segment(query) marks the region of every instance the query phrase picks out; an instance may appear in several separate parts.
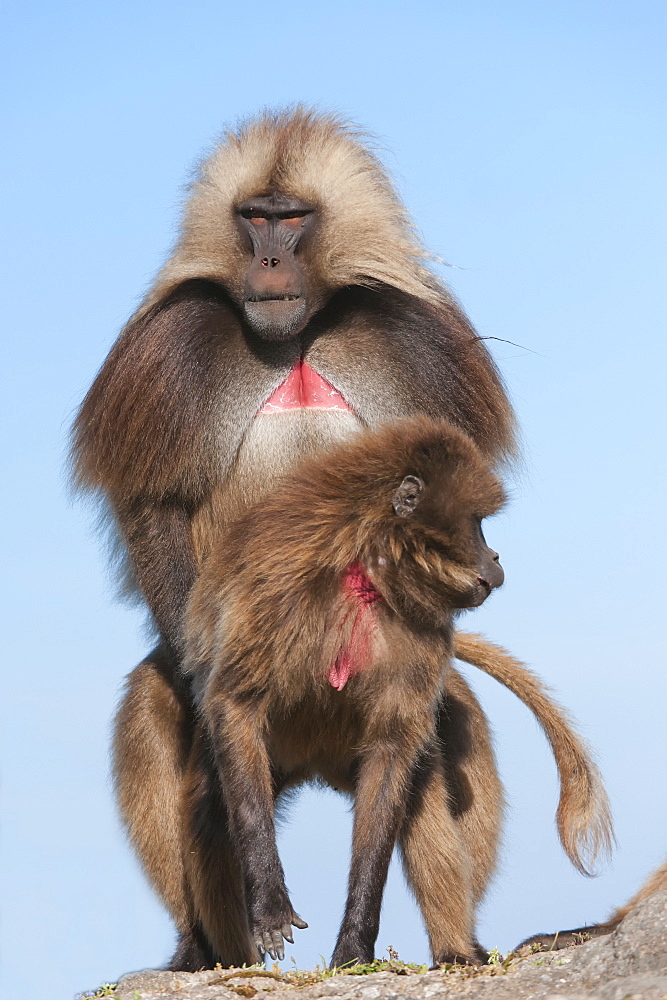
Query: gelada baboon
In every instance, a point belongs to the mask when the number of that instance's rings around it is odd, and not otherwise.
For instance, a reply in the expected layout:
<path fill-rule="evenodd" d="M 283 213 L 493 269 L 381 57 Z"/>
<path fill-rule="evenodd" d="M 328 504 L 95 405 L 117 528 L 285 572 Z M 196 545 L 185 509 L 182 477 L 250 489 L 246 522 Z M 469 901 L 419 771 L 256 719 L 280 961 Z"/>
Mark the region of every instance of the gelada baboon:
<path fill-rule="evenodd" d="M 427 256 L 383 168 L 360 134 L 333 116 L 301 110 L 265 115 L 230 134 L 202 165 L 187 203 L 179 244 L 115 344 L 81 407 L 74 430 L 74 459 L 78 484 L 104 500 L 126 549 L 132 580 L 148 606 L 160 638 L 157 648 L 133 672 L 118 716 L 115 744 L 115 772 L 120 809 L 145 870 L 177 923 L 180 943 L 171 965 L 182 970 L 207 964 L 213 959 L 193 913 L 193 876 L 185 870 L 181 813 L 185 761 L 193 751 L 193 717 L 189 692 L 180 672 L 183 608 L 202 561 L 223 529 L 252 501 L 269 492 L 272 482 L 299 459 L 363 428 L 418 414 L 448 419 L 467 432 L 492 463 L 513 453 L 513 414 L 492 359 L 456 302 L 426 265 Z M 497 809 L 486 812 L 481 792 L 470 805 L 471 825 L 488 831 L 489 845 L 497 841 Z M 497 796 L 497 780 L 478 739 L 480 783 L 488 774 L 489 800 Z M 479 715 L 478 705 L 461 679 L 466 725 Z M 195 859 L 206 870 L 206 851 Z"/>
<path fill-rule="evenodd" d="M 504 503 L 503 487 L 469 437 L 453 426 L 424 419 L 395 423 L 305 461 L 271 495 L 249 510 L 215 546 L 193 588 L 186 616 L 186 670 L 213 754 L 222 797 L 215 835 L 227 870 L 238 864 L 237 893 L 217 920 L 233 921 L 251 948 L 284 958 L 283 938 L 292 941 L 292 926 L 305 927 L 289 900 L 275 839 L 274 802 L 284 789 L 316 778 L 355 796 L 354 829 L 347 904 L 331 963 L 372 962 L 388 865 L 396 841 L 426 923 L 434 963 L 484 960 L 474 934 L 476 848 L 458 826 L 459 795 L 448 774 L 446 705 L 455 613 L 481 604 L 504 577 L 496 554 L 486 545 L 480 524 Z M 603 791 L 591 792 L 596 773 L 582 748 L 569 732 L 559 752 L 569 765 L 560 824 L 572 854 L 608 840 L 609 824 Z M 229 931 L 218 938 L 204 911 L 199 916 L 215 952 L 221 953 Z M 198 815 L 193 811 L 192 839 L 203 836 Z M 550 711 L 554 734 L 563 728 L 562 715 Z M 216 881 L 216 859 L 211 857 L 209 879 Z"/>
<path fill-rule="evenodd" d="M 535 950 L 542 950 L 547 951 L 558 950 L 581 943 L 589 939 L 606 935 L 614 931 L 625 918 L 638 904 L 658 891 L 667 890 L 667 860 L 654 871 L 653 871 L 637 892 L 624 906 L 617 908 L 605 922 L 549 934 L 538 934 L 524 940 L 515 950 L 530 946 Z"/>

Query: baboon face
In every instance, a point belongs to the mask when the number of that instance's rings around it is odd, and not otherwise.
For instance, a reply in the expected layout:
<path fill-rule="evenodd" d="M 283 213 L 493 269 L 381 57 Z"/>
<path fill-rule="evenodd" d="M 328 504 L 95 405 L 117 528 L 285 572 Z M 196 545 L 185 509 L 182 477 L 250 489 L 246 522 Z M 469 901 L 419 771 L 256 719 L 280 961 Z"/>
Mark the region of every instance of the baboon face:
<path fill-rule="evenodd" d="M 317 228 L 317 212 L 313 207 L 296 198 L 274 193 L 270 195 L 250 198 L 236 207 L 237 224 L 248 253 L 248 260 L 240 303 L 246 320 L 253 331 L 264 340 L 275 341 L 287 340 L 299 333 L 322 302 L 309 279 L 306 250 Z"/>
<path fill-rule="evenodd" d="M 405 476 L 389 500 L 394 519 L 388 523 L 389 530 L 379 545 L 376 557 L 369 562 L 369 569 L 379 590 L 396 610 L 440 625 L 452 610 L 478 607 L 505 580 L 498 553 L 487 545 L 482 528 L 483 519 L 497 512 L 504 500 L 502 487 L 494 475 L 484 468 L 465 470 L 459 468 L 452 477 L 438 473 L 427 478 L 416 471 Z"/>

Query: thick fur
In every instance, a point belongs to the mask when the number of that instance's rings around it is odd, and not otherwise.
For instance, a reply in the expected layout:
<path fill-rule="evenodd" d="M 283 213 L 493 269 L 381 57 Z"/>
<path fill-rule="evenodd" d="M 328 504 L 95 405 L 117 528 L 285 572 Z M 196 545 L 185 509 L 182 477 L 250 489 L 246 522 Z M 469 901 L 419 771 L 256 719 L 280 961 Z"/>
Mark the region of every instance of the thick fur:
<path fill-rule="evenodd" d="M 651 874 L 632 898 L 623 906 L 616 909 L 605 922 L 549 934 L 544 933 L 531 936 L 520 943 L 515 950 L 518 951 L 526 946 L 536 950 L 550 951 L 563 949 L 570 946 L 580 944 L 588 939 L 606 935 L 614 931 L 625 918 L 638 904 L 658 891 L 667 890 L 667 860 Z"/>
<path fill-rule="evenodd" d="M 111 351 L 81 407 L 74 429 L 73 460 L 77 485 L 103 500 L 126 549 L 132 582 L 147 605 L 162 642 L 130 678 L 127 695 L 118 715 L 115 742 L 115 775 L 123 816 L 143 866 L 177 921 L 183 942 L 176 959 L 179 967 L 197 967 L 203 953 L 191 920 L 191 895 L 182 878 L 185 833 L 173 805 L 183 800 L 183 742 L 191 748 L 194 728 L 187 688 L 182 685 L 178 666 L 183 650 L 183 610 L 201 565 L 225 528 L 299 460 L 363 429 L 415 414 L 448 419 L 468 433 L 486 458 L 496 464 L 514 453 L 514 418 L 494 363 L 455 300 L 425 265 L 428 257 L 384 171 L 362 135 L 335 117 L 298 109 L 289 113 L 268 114 L 227 135 L 199 171 L 186 204 L 182 232 L 174 252 Z M 317 224 L 302 261 L 309 295 L 309 322 L 297 335 L 281 343 L 264 342 L 245 324 L 240 306 L 241 289 L 251 257 L 232 221 L 238 200 L 278 190 L 308 201 L 317 213 Z M 344 395 L 351 412 L 299 410 L 267 416 L 258 411 L 302 357 Z"/>
<path fill-rule="evenodd" d="M 372 959 L 385 877 L 394 842 L 400 843 L 406 872 L 423 912 L 435 964 L 457 958 L 474 962 L 484 957 L 474 936 L 474 914 L 493 868 L 502 800 L 499 786 L 462 784 L 460 740 L 472 720 L 470 738 L 492 762 L 487 726 L 469 702 L 463 718 L 457 718 L 456 699 L 467 696 L 450 664 L 452 653 L 482 668 L 525 698 L 550 738 L 562 781 L 559 828 L 565 849 L 581 868 L 579 846 L 600 847 L 610 830 L 605 798 L 586 750 L 534 676 L 503 651 L 460 633 L 453 644 L 453 612 L 470 604 L 479 573 L 480 549 L 469 529 L 470 521 L 494 513 L 503 502 L 502 488 L 471 441 L 451 426 L 422 419 L 393 425 L 303 463 L 275 492 L 241 518 L 210 556 L 194 588 L 188 608 L 186 670 L 191 679 L 202 722 L 209 735 L 225 808 L 227 826 L 245 886 L 247 913 L 234 912 L 261 949 L 281 953 L 283 935 L 290 940 L 294 918 L 275 844 L 273 802 L 285 787 L 317 778 L 354 795 L 356 805 L 348 901 L 332 962 L 336 965 Z M 342 583 L 348 567 L 361 564 L 383 599 L 362 615 Z M 390 500 L 406 475 L 422 479 L 426 490 L 411 516 L 397 516 Z M 329 671 L 344 650 L 351 650 L 357 668 L 341 691 L 334 688 Z M 481 797 L 491 816 L 491 831 L 471 829 L 468 801 Z M 196 915 L 216 954 L 224 955 L 220 912 L 212 925 L 203 912 Z M 359 622 L 367 636 L 354 640 Z"/>
<path fill-rule="evenodd" d="M 450 294 L 418 260 L 425 255 L 403 208 L 379 162 L 351 128 L 336 118 L 299 110 L 285 115 L 268 115 L 231 134 L 202 166 L 187 203 L 181 238 L 167 264 L 117 342 L 85 401 L 75 425 L 74 454 L 77 479 L 84 488 L 105 492 L 117 504 L 138 499 L 196 504 L 227 478 L 230 464 L 253 417 L 302 354 L 341 391 L 364 424 L 421 411 L 451 419 L 470 434 L 485 454 L 497 457 L 513 450 L 513 419 L 493 362 Z M 315 296 L 333 307 L 297 340 L 278 345 L 250 339 L 237 311 L 249 259 L 233 220 L 234 205 L 251 195 L 279 189 L 316 205 L 321 221 L 306 253 Z M 354 358 L 363 356 L 363 373 Z"/>
<path fill-rule="evenodd" d="M 479 636 L 458 632 L 454 641 L 454 651 L 456 658 L 480 668 L 515 693 L 533 712 L 541 725 L 552 749 L 557 766 L 561 787 L 557 818 L 557 828 L 563 848 L 575 867 L 583 874 L 590 874 L 590 868 L 597 857 L 609 853 L 613 842 L 612 824 L 608 799 L 598 770 L 584 741 L 575 731 L 566 712 L 554 702 L 537 676 L 509 653 Z"/>
<path fill-rule="evenodd" d="M 391 287 L 439 307 L 450 298 L 423 263 L 429 256 L 381 164 L 370 148 L 369 137 L 336 115 L 299 108 L 294 111 L 265 114 L 228 133 L 213 154 L 203 162 L 192 187 L 178 244 L 140 309 L 139 316 L 186 280 L 206 278 L 230 289 L 237 297 L 240 293 L 239 277 L 245 265 L 246 251 L 233 224 L 230 208 L 256 195 L 279 191 L 317 207 L 322 217 L 318 239 L 308 251 L 315 280 L 323 289 L 334 290 L 350 286 Z"/>

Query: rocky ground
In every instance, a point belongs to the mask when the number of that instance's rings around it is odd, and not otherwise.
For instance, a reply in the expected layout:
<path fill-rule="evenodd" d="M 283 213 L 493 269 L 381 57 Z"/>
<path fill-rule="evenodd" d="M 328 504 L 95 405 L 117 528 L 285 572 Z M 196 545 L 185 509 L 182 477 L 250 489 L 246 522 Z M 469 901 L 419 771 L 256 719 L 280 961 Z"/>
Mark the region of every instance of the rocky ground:
<path fill-rule="evenodd" d="M 363 975 L 340 974 L 316 981 L 315 975 L 301 974 L 303 986 L 278 973 L 243 970 L 208 971 L 194 974 L 145 971 L 124 976 L 110 995 L 122 1000 L 237 1000 L 238 996 L 258 1000 L 340 1000 L 435 1000 L 440 997 L 461 1000 L 667 1000 L 667 891 L 661 891 L 640 904 L 612 934 L 563 951 L 512 957 L 481 969 L 451 968 L 444 971 L 418 972 L 398 962 L 386 963 L 385 970 Z"/>

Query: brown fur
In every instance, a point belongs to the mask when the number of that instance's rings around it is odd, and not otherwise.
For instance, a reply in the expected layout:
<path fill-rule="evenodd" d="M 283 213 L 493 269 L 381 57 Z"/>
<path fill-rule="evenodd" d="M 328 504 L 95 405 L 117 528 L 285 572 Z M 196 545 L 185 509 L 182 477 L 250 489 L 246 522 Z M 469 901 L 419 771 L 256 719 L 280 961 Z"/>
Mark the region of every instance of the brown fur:
<path fill-rule="evenodd" d="M 474 912 L 486 886 L 496 851 L 492 837 L 466 828 L 460 779 L 448 766 L 448 693 L 461 691 L 458 675 L 450 673 L 453 611 L 473 604 L 483 552 L 470 529 L 470 522 L 496 512 L 504 493 L 473 443 L 453 427 L 424 420 L 396 424 L 305 462 L 272 494 L 238 521 L 206 562 L 189 602 L 186 668 L 211 741 L 226 808 L 229 833 L 243 874 L 251 933 L 261 949 L 279 953 L 294 921 L 275 844 L 272 803 L 285 787 L 318 777 L 355 796 L 355 816 L 348 902 L 332 963 L 372 960 L 384 881 L 394 842 L 400 842 L 406 872 L 420 904 L 429 935 L 434 962 L 481 959 L 474 933 Z M 453 651 L 489 672 L 524 697 L 538 715 L 552 744 L 563 783 L 558 825 L 565 848 L 579 868 L 581 844 L 595 852 L 609 835 L 609 818 L 594 766 L 564 717 L 529 671 L 498 649 L 490 649 L 477 637 L 458 636 Z M 334 690 L 327 673 L 340 651 L 352 645 L 350 598 L 340 586 L 346 568 L 360 562 L 384 599 L 373 608 L 368 641 L 355 649 L 359 670 L 341 691 Z M 398 517 L 390 501 L 406 475 L 422 479 L 426 488 L 411 516 Z M 222 941 L 203 914 L 198 916 L 216 954 L 224 954 Z M 491 827 L 496 835 L 501 803 L 500 790 L 491 787 Z M 473 720 L 484 744 L 487 728 L 478 718 Z M 454 718 L 453 741 L 463 735 Z"/>
<path fill-rule="evenodd" d="M 326 334 L 327 346 L 311 344 L 318 370 L 335 381 L 363 422 L 377 422 L 375 393 L 367 377 L 389 364 L 378 386 L 398 412 L 413 408 L 425 389 L 430 389 L 449 417 L 466 429 L 485 453 L 496 457 L 513 448 L 513 417 L 493 363 L 451 295 L 419 261 L 425 253 L 383 169 L 357 133 L 334 116 L 318 115 L 301 109 L 289 114 L 266 115 L 232 134 L 202 166 L 186 207 L 182 235 L 171 257 L 115 345 L 85 401 L 75 425 L 74 454 L 77 480 L 84 488 L 103 491 L 117 504 L 145 496 L 147 500 L 198 503 L 228 477 L 230 461 L 252 417 L 289 370 L 303 345 L 250 344 L 236 310 L 250 254 L 233 225 L 233 207 L 248 196 L 277 189 L 300 196 L 318 207 L 321 222 L 307 252 L 310 281 L 323 305 L 338 293 L 337 306 L 314 335 Z M 410 359 L 394 357 L 382 326 L 383 295 L 390 312 L 399 306 L 409 327 L 411 309 L 434 329 L 429 338 L 443 351 L 436 369 L 445 366 L 448 402 L 434 386 L 394 386 L 393 364 L 408 364 L 399 374 L 408 376 Z M 363 378 L 358 377 L 355 354 L 364 356 Z M 340 342 L 350 337 L 356 346 L 353 355 Z M 362 290 L 369 285 L 383 294 L 369 296 Z M 215 406 L 224 399 L 228 416 Z"/>
<path fill-rule="evenodd" d="M 128 824 L 128 832 L 138 854 L 145 864 L 149 878 L 159 882 L 163 870 L 170 869 L 164 901 L 179 927 L 188 928 L 192 922 L 192 909 L 187 887 L 181 852 L 182 838 L 180 819 L 182 774 L 188 759 L 194 723 L 170 682 L 170 673 L 163 668 L 163 655 L 157 650 L 134 670 L 128 679 L 126 693 L 116 721 L 117 729 L 134 748 L 134 766 L 117 771 L 115 784 L 119 807 Z M 150 818 L 159 813 L 164 820 L 158 829 Z M 146 769 L 151 771 L 152 781 L 145 782 Z"/>
<path fill-rule="evenodd" d="M 539 950 L 546 951 L 559 950 L 582 943 L 589 939 L 606 935 L 614 931 L 625 918 L 638 904 L 658 891 L 667 890 L 667 860 L 651 874 L 632 898 L 623 906 L 616 909 L 605 922 L 557 932 L 553 934 L 539 934 L 531 936 L 520 943 L 515 950 L 529 947 L 535 951 Z"/>
<path fill-rule="evenodd" d="M 246 251 L 235 230 L 229 208 L 259 194 L 278 190 L 286 196 L 293 195 L 319 209 L 322 219 L 317 244 L 308 250 L 315 283 L 330 291 L 351 286 L 390 286 L 440 307 L 451 298 L 421 261 L 430 258 L 381 164 L 372 151 L 368 137 L 336 115 L 301 108 L 285 113 L 268 113 L 226 133 L 222 143 L 203 164 L 193 184 L 179 241 L 171 258 L 160 273 L 140 310 L 139 315 L 188 279 L 208 278 L 241 295 L 240 275 L 245 267 Z"/>
<path fill-rule="evenodd" d="M 147 605 L 163 643 L 133 674 L 115 726 L 115 771 L 122 812 L 136 850 L 151 880 L 177 920 L 182 940 L 174 960 L 181 969 L 209 961 L 198 928 L 191 926 L 192 894 L 183 875 L 184 829 L 173 804 L 183 802 L 184 756 L 191 751 L 193 724 L 188 692 L 179 679 L 183 608 L 203 560 L 227 526 L 299 460 L 365 427 L 416 414 L 447 418 L 469 433 L 486 458 L 497 463 L 514 452 L 513 414 L 494 364 L 456 301 L 425 265 L 428 258 L 384 170 L 360 134 L 335 117 L 298 109 L 290 113 L 268 114 L 229 134 L 201 168 L 187 202 L 181 236 L 171 257 L 113 347 L 82 406 L 74 428 L 73 459 L 77 484 L 105 501 L 127 552 L 132 581 Z M 251 254 L 231 221 L 239 200 L 277 190 L 311 202 L 318 221 L 302 262 L 309 294 L 309 322 L 298 334 L 282 343 L 265 342 L 247 328 L 238 301 Z M 259 409 L 301 357 L 342 392 L 352 413 L 309 410 L 259 416 Z M 480 749 L 480 772 L 486 758 Z"/>
<path fill-rule="evenodd" d="M 456 657 L 481 669 L 515 693 L 533 712 L 540 723 L 552 749 L 558 770 L 561 787 L 560 800 L 557 813 L 557 828 L 563 848 L 575 867 L 583 874 L 590 874 L 588 868 L 598 855 L 610 852 L 612 844 L 612 827 L 608 802 L 600 774 L 583 740 L 573 729 L 567 714 L 549 697 L 547 690 L 534 673 L 505 651 L 481 637 L 459 632 L 455 635 L 454 650 Z"/>

